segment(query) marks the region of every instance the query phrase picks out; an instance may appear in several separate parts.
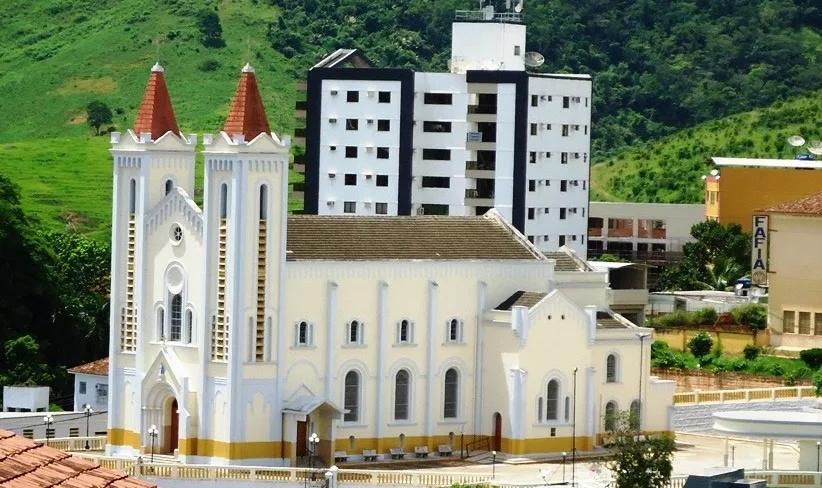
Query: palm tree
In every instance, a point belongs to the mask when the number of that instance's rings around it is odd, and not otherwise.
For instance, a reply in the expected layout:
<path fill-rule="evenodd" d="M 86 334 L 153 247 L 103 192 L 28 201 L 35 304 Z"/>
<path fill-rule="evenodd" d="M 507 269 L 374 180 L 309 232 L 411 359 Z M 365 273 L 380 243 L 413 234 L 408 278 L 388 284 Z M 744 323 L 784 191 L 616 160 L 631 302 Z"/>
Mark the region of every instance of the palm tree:
<path fill-rule="evenodd" d="M 707 274 L 705 282 L 700 281 L 696 282 L 702 287 L 707 290 L 728 291 L 732 290 L 734 283 L 745 275 L 745 270 L 736 261 L 731 258 L 725 257 L 717 257 L 713 263 L 709 263 L 706 267 Z"/>

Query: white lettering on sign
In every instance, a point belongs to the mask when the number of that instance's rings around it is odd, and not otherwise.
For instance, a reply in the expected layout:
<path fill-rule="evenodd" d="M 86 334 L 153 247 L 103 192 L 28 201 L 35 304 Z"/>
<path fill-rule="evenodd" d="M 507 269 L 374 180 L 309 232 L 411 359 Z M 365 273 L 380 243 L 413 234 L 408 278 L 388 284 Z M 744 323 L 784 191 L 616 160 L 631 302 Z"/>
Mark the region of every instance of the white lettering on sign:
<path fill-rule="evenodd" d="M 752 258 L 751 279 L 752 285 L 763 286 L 767 285 L 768 236 L 768 216 L 756 215 L 753 216 L 752 237 Z"/>

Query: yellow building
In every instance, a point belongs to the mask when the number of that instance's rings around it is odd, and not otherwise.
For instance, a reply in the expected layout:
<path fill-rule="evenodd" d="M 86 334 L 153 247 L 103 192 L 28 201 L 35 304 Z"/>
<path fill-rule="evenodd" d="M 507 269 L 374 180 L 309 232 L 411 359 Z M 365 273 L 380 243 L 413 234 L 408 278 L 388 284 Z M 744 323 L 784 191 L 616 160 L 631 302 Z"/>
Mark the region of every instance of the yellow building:
<path fill-rule="evenodd" d="M 768 281 L 769 285 L 769 327 L 771 334 L 771 344 L 786 350 L 799 350 L 814 347 L 822 347 L 822 248 L 815 244 L 822 238 L 822 191 L 798 199 L 769 207 L 756 214 L 769 216 L 768 238 L 770 242 Z"/>
<path fill-rule="evenodd" d="M 739 223 L 745 232 L 751 232 L 753 211 L 802 197 L 822 189 L 822 161 L 810 161 L 786 159 L 764 159 L 724 158 L 714 157 L 712 162 L 720 168 L 721 174 L 717 176 L 710 176 L 705 179 L 705 214 L 707 220 L 717 220 L 724 225 L 731 223 Z"/>

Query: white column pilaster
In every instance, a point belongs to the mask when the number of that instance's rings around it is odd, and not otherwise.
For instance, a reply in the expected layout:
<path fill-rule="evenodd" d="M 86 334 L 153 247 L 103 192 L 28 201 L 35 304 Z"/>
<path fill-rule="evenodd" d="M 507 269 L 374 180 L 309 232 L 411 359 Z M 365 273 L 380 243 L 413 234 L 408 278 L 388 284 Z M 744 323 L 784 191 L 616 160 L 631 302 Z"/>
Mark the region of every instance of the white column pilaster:
<path fill-rule="evenodd" d="M 434 401 L 435 383 L 434 356 L 435 344 L 438 339 L 436 328 L 437 291 L 438 285 L 435 281 L 429 281 L 428 286 L 428 299 L 426 359 L 426 407 L 425 436 L 429 437 L 433 435 L 434 423 L 434 412 L 436 408 Z"/>
<path fill-rule="evenodd" d="M 327 310 L 326 365 L 325 398 L 330 401 L 335 401 L 333 383 L 335 374 L 334 369 L 335 364 L 336 342 L 335 340 L 336 334 L 337 290 L 338 286 L 336 282 L 328 281 L 327 286 Z"/>
<path fill-rule="evenodd" d="M 383 438 L 384 424 L 385 384 L 386 380 L 385 357 L 387 318 L 387 294 L 388 284 L 384 281 L 379 281 L 378 286 L 378 300 L 377 355 L 376 386 L 376 401 L 375 428 L 377 440 Z"/>

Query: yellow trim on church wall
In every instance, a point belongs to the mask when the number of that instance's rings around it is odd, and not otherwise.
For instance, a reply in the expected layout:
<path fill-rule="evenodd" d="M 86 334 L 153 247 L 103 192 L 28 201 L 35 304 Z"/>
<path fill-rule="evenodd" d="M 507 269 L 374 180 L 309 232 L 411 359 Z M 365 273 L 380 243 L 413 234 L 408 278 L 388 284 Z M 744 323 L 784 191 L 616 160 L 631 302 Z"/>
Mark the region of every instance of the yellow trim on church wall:
<path fill-rule="evenodd" d="M 129 446 L 139 450 L 140 446 L 140 438 L 139 434 L 125 429 L 116 428 L 107 430 L 107 443 L 111 445 L 122 446 Z"/>

